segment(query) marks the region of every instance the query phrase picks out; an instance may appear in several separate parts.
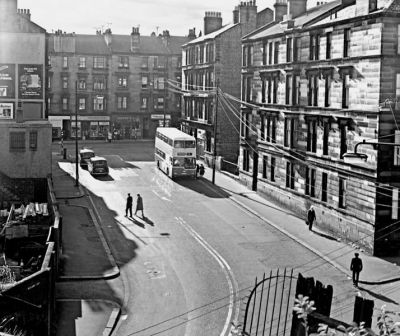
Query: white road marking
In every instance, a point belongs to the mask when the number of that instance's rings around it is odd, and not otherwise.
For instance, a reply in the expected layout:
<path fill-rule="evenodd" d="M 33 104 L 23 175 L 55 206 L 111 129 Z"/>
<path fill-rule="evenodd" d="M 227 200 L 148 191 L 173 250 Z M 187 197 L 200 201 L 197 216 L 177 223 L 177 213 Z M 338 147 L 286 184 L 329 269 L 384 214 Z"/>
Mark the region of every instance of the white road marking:
<path fill-rule="evenodd" d="M 210 254 L 217 262 L 224 272 L 229 288 L 229 307 L 227 317 L 222 331 L 220 336 L 225 336 L 231 323 L 233 313 L 235 298 L 239 297 L 238 296 L 238 287 L 237 283 L 235 279 L 231 268 L 224 258 L 211 246 L 207 242 L 187 223 L 180 217 L 175 217 L 177 221 L 182 227 L 188 231 L 190 235 L 200 243 Z M 237 320 L 239 313 L 239 304 L 236 305 L 235 320 Z"/>
<path fill-rule="evenodd" d="M 163 200 L 170 202 L 172 202 L 169 198 L 162 196 L 157 192 L 154 190 L 151 191 L 158 197 Z"/>

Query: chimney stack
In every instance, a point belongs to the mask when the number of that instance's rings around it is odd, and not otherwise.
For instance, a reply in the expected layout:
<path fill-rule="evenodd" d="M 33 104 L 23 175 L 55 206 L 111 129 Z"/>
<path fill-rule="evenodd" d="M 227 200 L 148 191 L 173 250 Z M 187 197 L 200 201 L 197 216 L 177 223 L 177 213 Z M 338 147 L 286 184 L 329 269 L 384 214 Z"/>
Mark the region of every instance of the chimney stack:
<path fill-rule="evenodd" d="M 196 35 L 195 28 L 191 29 L 189 29 L 189 32 L 188 37 L 191 41 L 192 40 L 196 38 Z"/>
<path fill-rule="evenodd" d="M 284 15 L 286 15 L 288 11 L 288 5 L 286 1 L 287 0 L 277 0 L 277 1 L 274 5 L 275 10 L 274 13 L 274 21 L 277 22 L 281 22 L 283 19 Z"/>
<path fill-rule="evenodd" d="M 288 20 L 293 19 L 305 13 L 307 9 L 307 0 L 288 0 L 287 14 L 287 18 Z"/>
<path fill-rule="evenodd" d="M 257 10 L 256 1 L 250 1 L 246 2 L 240 2 L 239 7 L 238 5 L 239 17 L 239 23 L 241 24 L 242 30 L 242 36 L 243 36 L 256 29 L 257 25 Z"/>
<path fill-rule="evenodd" d="M 221 12 L 205 12 L 204 23 L 204 35 L 206 35 L 216 31 L 222 27 L 222 19 Z"/>
<path fill-rule="evenodd" d="M 104 33 L 103 33 L 106 44 L 109 47 L 111 47 L 112 41 L 112 32 L 110 28 L 107 28 Z"/>
<path fill-rule="evenodd" d="M 133 52 L 137 52 L 139 51 L 140 43 L 140 38 L 139 27 L 134 27 L 132 28 L 131 39 L 131 51 Z"/>
<path fill-rule="evenodd" d="M 17 0 L 0 0 L 0 15 L 5 17 L 10 16 L 15 16 L 17 13 Z"/>

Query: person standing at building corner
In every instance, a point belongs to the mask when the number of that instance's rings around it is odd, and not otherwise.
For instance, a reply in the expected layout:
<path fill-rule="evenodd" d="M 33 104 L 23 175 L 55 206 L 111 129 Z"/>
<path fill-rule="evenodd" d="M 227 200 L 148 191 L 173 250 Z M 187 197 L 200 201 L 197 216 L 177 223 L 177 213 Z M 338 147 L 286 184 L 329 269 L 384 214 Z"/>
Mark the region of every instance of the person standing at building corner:
<path fill-rule="evenodd" d="M 359 253 L 355 253 L 355 257 L 353 258 L 352 259 L 350 267 L 351 272 L 352 270 L 352 275 L 353 285 L 356 287 L 358 287 L 359 277 L 359 273 L 362 271 L 363 267 L 362 261 L 360 257 L 359 259 Z"/>
<path fill-rule="evenodd" d="M 146 217 L 144 215 L 143 204 L 143 200 L 140 194 L 137 194 L 137 203 L 136 205 L 135 216 L 139 210 L 140 211 L 142 212 L 142 218 Z"/>
<path fill-rule="evenodd" d="M 312 231 L 312 227 L 315 220 L 316 220 L 316 216 L 315 211 L 313 206 L 310 206 L 310 207 L 307 213 L 307 220 L 308 226 L 310 231 Z"/>
<path fill-rule="evenodd" d="M 126 218 L 128 215 L 128 210 L 131 218 L 132 216 L 132 207 L 133 199 L 129 192 L 128 195 L 126 203 Z"/>

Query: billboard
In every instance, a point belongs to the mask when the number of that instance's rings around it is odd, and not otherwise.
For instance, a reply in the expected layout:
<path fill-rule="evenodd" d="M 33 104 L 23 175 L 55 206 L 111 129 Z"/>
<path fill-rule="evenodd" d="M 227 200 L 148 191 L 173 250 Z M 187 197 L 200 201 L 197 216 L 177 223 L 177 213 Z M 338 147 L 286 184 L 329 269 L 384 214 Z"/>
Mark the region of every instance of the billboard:
<path fill-rule="evenodd" d="M 0 120 L 3 119 L 13 119 L 14 117 L 14 104 L 12 103 L 6 103 L 0 102 Z"/>
<path fill-rule="evenodd" d="M 43 99 L 43 74 L 42 65 L 35 65 L 23 64 L 18 66 L 19 82 L 19 97 L 22 99 Z"/>
<path fill-rule="evenodd" d="M 15 65 L 13 64 L 0 64 L 0 99 L 3 98 L 14 98 L 15 96 Z"/>

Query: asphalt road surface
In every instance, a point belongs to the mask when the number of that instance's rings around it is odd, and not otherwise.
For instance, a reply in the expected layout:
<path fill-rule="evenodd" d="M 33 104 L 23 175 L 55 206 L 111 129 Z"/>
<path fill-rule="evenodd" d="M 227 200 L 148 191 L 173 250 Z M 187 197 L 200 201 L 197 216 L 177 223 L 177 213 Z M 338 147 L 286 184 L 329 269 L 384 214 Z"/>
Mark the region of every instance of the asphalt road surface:
<path fill-rule="evenodd" d="M 121 336 L 142 335 L 190 336 L 195 335 L 221 336 L 229 334 L 232 321 L 242 321 L 247 296 L 254 284 L 255 279 L 278 269 L 295 269 L 295 276 L 299 271 L 304 275 L 313 276 L 324 284 L 331 284 L 334 289 L 332 316 L 347 321 L 351 320 L 355 292 L 350 282 L 343 274 L 310 251 L 259 219 L 230 200 L 226 192 L 204 180 L 185 179 L 173 181 L 157 169 L 153 160 L 153 142 L 88 144 L 95 152 L 109 160 L 110 174 L 106 177 L 93 177 L 85 170 L 80 169 L 80 183 L 89 190 L 104 232 L 121 271 L 121 278 L 99 285 L 97 292 L 118 299 L 123 307 L 123 312 L 116 334 Z M 125 201 L 128 193 L 132 193 L 135 211 L 136 194 L 140 193 L 144 201 L 144 218 L 137 216 L 130 218 L 125 217 Z M 63 169 L 74 175 L 74 164 L 65 163 Z M 74 151 L 73 144 L 67 144 L 68 152 Z"/>

